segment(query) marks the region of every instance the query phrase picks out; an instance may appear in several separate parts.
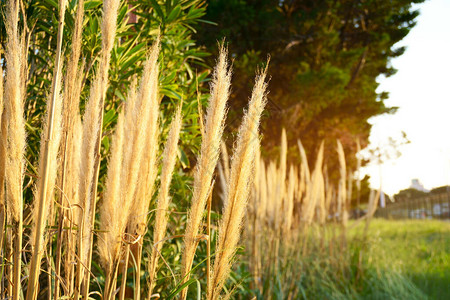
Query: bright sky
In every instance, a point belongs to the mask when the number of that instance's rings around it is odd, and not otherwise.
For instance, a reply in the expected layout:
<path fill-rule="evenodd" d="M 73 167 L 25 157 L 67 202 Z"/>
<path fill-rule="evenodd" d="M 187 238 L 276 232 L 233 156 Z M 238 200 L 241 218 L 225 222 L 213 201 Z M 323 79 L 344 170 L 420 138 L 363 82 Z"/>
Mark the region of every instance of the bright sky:
<path fill-rule="evenodd" d="M 380 86 L 378 91 L 389 91 L 389 98 L 386 102 L 387 106 L 399 106 L 397 114 L 377 117 L 369 121 L 374 124 L 369 141 L 374 145 L 386 144 L 389 137 L 399 137 L 404 130 L 411 143 L 400 148 L 402 155 L 397 159 L 384 163 L 381 168 L 383 190 L 389 194 L 393 194 L 402 189 L 409 187 L 412 178 L 418 178 L 425 188 L 430 189 L 434 187 L 450 184 L 450 32 L 450 0 L 431 0 L 413 7 L 420 9 L 420 15 L 417 20 L 417 25 L 413 28 L 405 39 L 395 46 L 407 46 L 406 52 L 400 57 L 392 60 L 392 65 L 399 71 L 389 78 L 379 78 Z M 371 175 L 371 184 L 372 188 L 378 188 L 380 184 L 379 166 L 372 165 L 366 168 L 366 172 Z"/>

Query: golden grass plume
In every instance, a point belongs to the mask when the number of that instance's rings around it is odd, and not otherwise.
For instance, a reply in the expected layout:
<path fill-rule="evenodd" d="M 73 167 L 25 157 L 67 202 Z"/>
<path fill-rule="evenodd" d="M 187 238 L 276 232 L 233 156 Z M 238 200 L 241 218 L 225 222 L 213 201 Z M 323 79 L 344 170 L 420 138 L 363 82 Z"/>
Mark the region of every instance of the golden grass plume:
<path fill-rule="evenodd" d="M 211 186 L 212 177 L 218 160 L 220 143 L 223 131 L 226 112 L 226 103 L 229 97 L 230 87 L 231 73 L 228 67 L 227 58 L 227 50 L 222 46 L 220 49 L 219 59 L 213 75 L 213 79 L 211 87 L 211 94 L 205 120 L 205 133 L 203 137 L 200 153 L 194 175 L 194 188 L 192 201 L 188 216 L 184 240 L 184 248 L 182 260 L 182 277 L 183 281 L 188 280 L 197 246 L 197 237 L 206 203 Z M 183 289 L 181 296 L 182 300 L 186 298 L 187 289 Z"/>
<path fill-rule="evenodd" d="M 266 72 L 259 74 L 256 80 L 248 110 L 244 117 L 241 125 L 239 129 L 238 136 L 231 164 L 231 170 L 229 179 L 226 205 L 223 210 L 223 218 L 219 227 L 219 233 L 213 272 L 211 275 L 207 299 L 217 299 L 219 296 L 224 283 L 230 272 L 232 258 L 236 250 L 236 247 L 239 240 L 242 221 L 246 208 L 247 200 L 251 185 L 251 175 L 256 152 L 259 145 L 259 125 L 262 112 L 266 102 L 266 91 L 267 85 L 265 81 Z"/>
<path fill-rule="evenodd" d="M 170 202 L 169 191 L 172 174 L 175 166 L 178 147 L 178 143 L 182 122 L 181 105 L 179 105 L 174 118 L 170 126 L 168 137 L 164 151 L 161 174 L 161 182 L 158 196 L 153 237 L 153 245 L 149 262 L 149 294 L 151 294 L 155 282 L 154 281 L 156 274 L 156 270 L 160 251 L 162 248 L 163 242 L 166 232 L 168 220 L 168 210 Z"/>

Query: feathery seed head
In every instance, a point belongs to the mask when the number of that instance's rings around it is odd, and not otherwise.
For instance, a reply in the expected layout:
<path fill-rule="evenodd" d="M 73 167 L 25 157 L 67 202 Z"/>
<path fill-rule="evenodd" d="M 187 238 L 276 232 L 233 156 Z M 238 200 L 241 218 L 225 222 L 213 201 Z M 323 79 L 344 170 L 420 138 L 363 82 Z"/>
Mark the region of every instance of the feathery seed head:
<path fill-rule="evenodd" d="M 159 256 L 158 254 L 162 247 L 163 243 L 161 242 L 164 238 L 166 231 L 168 219 L 168 211 L 170 200 L 169 193 L 169 189 L 173 171 L 176 163 L 177 148 L 182 123 L 181 106 L 179 104 L 174 118 L 171 124 L 163 156 L 160 191 L 158 196 L 154 230 L 153 237 L 153 246 L 151 256 L 149 263 L 150 281 L 150 285 L 153 286 Z"/>
<path fill-rule="evenodd" d="M 259 145 L 259 125 L 262 112 L 266 102 L 266 90 L 267 84 L 265 80 L 266 73 L 264 72 L 257 76 L 248 110 L 245 115 L 239 129 L 238 136 L 231 164 L 231 169 L 228 187 L 227 200 L 223 212 L 223 217 L 219 229 L 219 234 L 213 273 L 211 277 L 208 293 L 208 299 L 216 299 L 219 295 L 224 283 L 230 271 L 232 258 L 235 252 L 237 244 L 239 240 L 241 225 L 246 206 L 251 184 L 251 175 L 256 153 Z"/>
<path fill-rule="evenodd" d="M 26 64 L 24 56 L 25 50 L 24 37 L 19 35 L 18 22 L 19 1 L 9 1 L 7 5 L 6 20 L 5 24 L 7 36 L 5 55 L 5 59 L 7 62 L 4 93 L 5 112 L 1 119 L 6 118 L 7 122 L 6 161 L 6 182 L 8 214 L 12 217 L 13 221 L 18 222 L 21 214 L 22 206 L 22 186 L 24 167 L 24 154 L 26 143 L 26 138 L 24 114 L 24 68 Z"/>
<path fill-rule="evenodd" d="M 228 68 L 227 55 L 227 51 L 222 45 L 220 52 L 218 62 L 213 74 L 213 78 L 211 86 L 211 93 L 205 121 L 205 133 L 203 137 L 200 153 L 194 175 L 194 188 L 191 207 L 188 216 L 184 241 L 185 246 L 182 261 L 182 276 L 187 280 L 187 274 L 190 272 L 195 253 L 196 243 L 196 239 L 199 229 L 211 184 L 213 173 L 217 163 L 219 152 L 220 143 L 223 131 L 226 112 L 226 104 L 230 90 L 231 72 Z M 182 297 L 186 298 L 186 288 L 182 293 Z"/>

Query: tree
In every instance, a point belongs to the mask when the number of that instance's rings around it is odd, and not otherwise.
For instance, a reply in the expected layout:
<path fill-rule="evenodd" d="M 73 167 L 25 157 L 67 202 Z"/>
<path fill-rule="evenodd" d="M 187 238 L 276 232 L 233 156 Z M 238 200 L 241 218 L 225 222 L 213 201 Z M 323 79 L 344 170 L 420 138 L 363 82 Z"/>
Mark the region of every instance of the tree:
<path fill-rule="evenodd" d="M 390 76 L 396 72 L 388 63 L 391 59 L 402 54 L 406 48 L 392 48 L 396 43 L 406 36 L 415 23 L 418 12 L 412 9 L 411 4 L 424 1 L 340 0 L 296 0 L 286 1 L 264 0 L 257 1 L 213 0 L 208 5 L 206 19 L 215 21 L 218 25 L 203 27 L 198 34 L 198 40 L 213 51 L 218 37 L 224 36 L 229 43 L 230 51 L 235 58 L 234 67 L 233 91 L 230 111 L 235 115 L 240 115 L 249 95 L 251 78 L 254 65 L 265 61 L 268 54 L 271 58 L 269 72 L 271 76 L 268 112 L 262 131 L 264 135 L 263 145 L 275 154 L 282 126 L 288 128 L 288 138 L 293 146 L 297 138 L 301 138 L 311 160 L 322 139 L 326 141 L 328 153 L 332 153 L 337 137 L 343 143 L 350 169 L 355 167 L 356 138 L 360 139 L 363 149 L 367 144 L 371 126 L 367 121 L 371 117 L 382 114 L 395 112 L 395 108 L 386 107 L 383 101 L 388 97 L 387 93 L 375 93 L 378 86 L 376 79 L 379 75 Z M 330 171 L 338 164 L 330 154 L 327 163 Z M 232 130 L 236 126 L 230 122 L 229 126 Z M 295 151 L 291 151 L 291 159 L 295 157 Z"/>

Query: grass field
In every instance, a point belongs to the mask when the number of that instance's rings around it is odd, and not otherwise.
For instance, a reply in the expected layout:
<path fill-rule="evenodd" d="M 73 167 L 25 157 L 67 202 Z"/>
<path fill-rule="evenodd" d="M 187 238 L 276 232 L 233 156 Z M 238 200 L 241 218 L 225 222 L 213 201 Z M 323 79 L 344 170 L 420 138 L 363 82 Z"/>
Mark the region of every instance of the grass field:
<path fill-rule="evenodd" d="M 410 220 L 400 221 L 376 219 L 371 224 L 369 232 L 371 243 L 370 252 L 369 256 L 372 264 L 377 266 L 381 269 L 391 270 L 399 273 L 410 279 L 426 295 L 431 299 L 449 299 L 450 295 L 450 222 L 430 220 Z"/>

